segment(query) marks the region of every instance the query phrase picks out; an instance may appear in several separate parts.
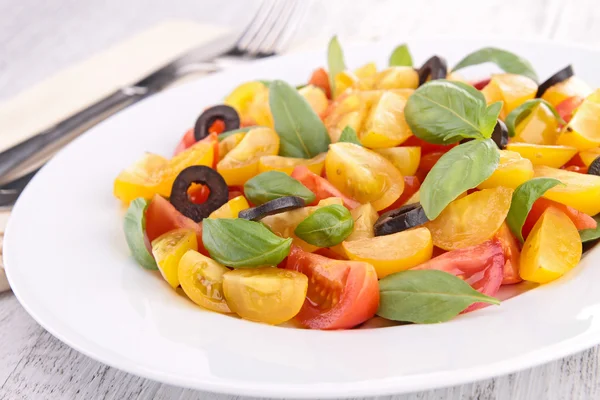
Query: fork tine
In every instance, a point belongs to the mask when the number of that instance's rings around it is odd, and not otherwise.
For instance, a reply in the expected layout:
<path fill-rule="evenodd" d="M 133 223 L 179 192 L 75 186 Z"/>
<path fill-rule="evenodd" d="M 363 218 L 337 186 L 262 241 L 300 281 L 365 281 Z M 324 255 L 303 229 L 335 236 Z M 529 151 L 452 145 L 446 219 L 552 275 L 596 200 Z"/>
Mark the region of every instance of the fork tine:
<path fill-rule="evenodd" d="M 249 53 L 249 47 L 265 25 L 270 26 L 269 19 L 275 8 L 277 7 L 278 1 L 274 0 L 264 0 L 255 17 L 245 33 L 238 42 L 237 47 L 242 53 Z"/>
<path fill-rule="evenodd" d="M 276 19 L 271 30 L 266 33 L 262 41 L 256 44 L 258 54 L 274 54 L 274 47 L 278 40 L 286 30 L 289 23 L 295 13 L 298 4 L 298 0 L 290 0 L 285 4 L 287 5 Z"/>
<path fill-rule="evenodd" d="M 261 45 L 265 39 L 277 24 L 287 7 L 287 2 L 279 0 L 280 1 L 275 0 L 274 6 L 273 6 L 255 35 L 247 46 L 246 51 L 251 55 L 257 55 L 261 49 Z"/>
<path fill-rule="evenodd" d="M 309 7 L 309 2 L 307 1 L 300 0 L 297 4 L 295 15 L 295 17 L 293 18 L 286 24 L 285 29 L 280 36 L 275 42 L 271 50 L 274 53 L 281 53 L 288 45 L 290 41 L 298 30 L 297 28 L 301 25 L 308 11 Z"/>

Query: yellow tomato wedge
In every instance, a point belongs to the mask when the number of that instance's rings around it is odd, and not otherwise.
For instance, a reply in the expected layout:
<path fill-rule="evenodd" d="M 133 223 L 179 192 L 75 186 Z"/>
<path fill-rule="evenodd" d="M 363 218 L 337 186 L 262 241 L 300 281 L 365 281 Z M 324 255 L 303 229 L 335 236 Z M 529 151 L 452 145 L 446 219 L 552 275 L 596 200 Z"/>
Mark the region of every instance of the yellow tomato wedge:
<path fill-rule="evenodd" d="M 567 125 L 564 127 L 557 140 L 557 144 L 575 147 L 580 151 L 587 150 L 600 146 L 600 88 L 586 98 L 578 108 L 574 115 Z"/>
<path fill-rule="evenodd" d="M 179 262 L 185 253 L 189 250 L 193 250 L 197 251 L 197 239 L 195 231 L 187 229 L 178 229 L 165 233 L 152 241 L 152 253 L 157 263 L 159 269 L 163 277 L 173 288 L 177 288 L 180 283 L 178 275 Z"/>
<path fill-rule="evenodd" d="M 312 172 L 320 176 L 323 170 L 325 162 L 326 153 L 322 153 L 310 159 L 295 158 L 289 157 L 285 157 L 274 155 L 261 157 L 259 161 L 259 172 L 272 171 L 272 170 L 284 172 L 290 176 L 296 166 L 303 165 L 307 167 Z"/>
<path fill-rule="evenodd" d="M 342 198 L 332 197 L 320 201 L 316 206 L 305 207 L 298 209 L 277 214 L 265 217 L 260 221 L 265 225 L 274 233 L 280 237 L 293 239 L 293 245 L 301 247 L 304 251 L 311 252 L 317 251 L 318 247 L 310 244 L 297 237 L 294 233 L 295 229 L 301 222 L 318 209 L 328 205 L 336 204 L 343 205 Z"/>
<path fill-rule="evenodd" d="M 543 165 L 555 168 L 559 168 L 565 164 L 577 153 L 577 149 L 573 147 L 556 145 L 540 145 L 524 143 L 509 143 L 506 148 L 507 150 L 518 153 L 524 158 L 529 159 L 534 166 Z"/>
<path fill-rule="evenodd" d="M 240 211 L 247 209 L 250 207 L 246 199 L 242 194 L 230 200 L 219 208 L 211 213 L 208 218 L 215 219 L 222 218 L 226 218 L 230 219 L 237 218 Z"/>
<path fill-rule="evenodd" d="M 520 277 L 525 280 L 540 283 L 547 283 L 560 277 L 573 268 L 579 263 L 582 253 L 582 243 L 577 229 L 569 217 L 556 208 L 549 207 L 544 212 L 535 225 L 524 243 L 520 259 Z"/>
<path fill-rule="evenodd" d="M 365 238 L 370 238 L 374 237 L 374 229 L 373 227 L 379 216 L 374 207 L 369 203 L 358 206 L 349 212 L 351 213 L 354 223 L 353 232 L 344 240 L 347 242 Z M 330 248 L 331 250 L 342 257 L 347 258 L 346 254 L 341 243 Z"/>
<path fill-rule="evenodd" d="M 530 160 L 522 158 L 520 154 L 512 151 L 504 150 L 500 150 L 500 158 L 499 165 L 492 175 L 477 187 L 480 189 L 494 188 L 500 186 L 516 189 L 519 185 L 532 178 L 534 174 L 532 164 Z"/>
<path fill-rule="evenodd" d="M 375 63 L 371 62 L 366 64 L 361 67 L 357 68 L 354 72 L 355 76 L 368 87 L 373 87 L 374 83 L 377 73 L 377 67 Z"/>
<path fill-rule="evenodd" d="M 350 143 L 336 143 L 331 145 L 326 158 L 325 167 L 328 180 L 345 195 L 354 199 L 363 204 L 370 202 L 378 212 L 387 207 L 399 198 L 404 189 L 404 179 L 399 170 L 390 162 L 382 156 L 372 151 L 358 145 Z"/>
<path fill-rule="evenodd" d="M 583 163 L 588 167 L 589 167 L 594 160 L 599 157 L 600 157 L 600 147 L 592 149 L 583 151 L 579 153 L 579 155 Z"/>
<path fill-rule="evenodd" d="M 552 168 L 544 166 L 538 166 L 534 168 L 534 177 L 544 177 L 553 178 L 560 181 L 565 185 L 558 185 L 546 192 L 543 197 L 572 207 L 591 216 L 600 213 L 600 177 L 594 175 L 582 174 L 565 170 Z"/>
<path fill-rule="evenodd" d="M 393 66 L 385 69 L 378 73 L 375 78 L 374 89 L 382 89 L 386 90 L 391 89 L 401 89 L 405 88 L 412 89 L 416 89 L 419 84 L 418 72 L 414 68 L 405 66 Z"/>
<path fill-rule="evenodd" d="M 526 101 L 534 98 L 537 90 L 537 85 L 534 81 L 527 77 L 520 75 L 504 73 L 493 75 L 489 84 L 484 87 L 481 91 L 484 95 L 488 104 L 498 101 L 503 101 L 503 107 L 500 116 L 503 119 L 514 109 Z"/>
<path fill-rule="evenodd" d="M 547 89 L 542 96 L 542 98 L 550 103 L 555 107 L 563 101 L 570 97 L 577 96 L 586 98 L 585 97 L 592 93 L 592 89 L 584 82 L 579 77 L 573 76 L 568 79 L 554 85 Z"/>
<path fill-rule="evenodd" d="M 360 90 L 368 90 L 369 88 L 367 83 L 361 81 L 353 72 L 349 71 L 342 71 L 335 75 L 334 79 L 335 85 L 335 89 L 333 94 L 333 98 L 335 99 L 342 95 L 346 90 L 354 88 Z"/>
<path fill-rule="evenodd" d="M 213 311 L 224 313 L 229 313 L 231 312 L 225 300 L 223 292 L 223 276 L 229 269 L 215 261 L 193 250 L 189 250 L 183 256 L 179 262 L 178 269 L 178 276 L 180 285 L 187 296 L 196 304 Z"/>
<path fill-rule="evenodd" d="M 342 245 L 346 253 L 351 260 L 363 261 L 372 264 L 375 268 L 378 278 L 380 279 L 390 274 L 412 268 L 431 259 L 433 248 L 432 237 L 428 229 L 424 227 L 418 228 L 395 233 L 390 235 L 366 238 L 350 241 L 344 241 Z"/>
<path fill-rule="evenodd" d="M 553 114 L 546 106 L 538 105 L 532 110 L 530 114 L 517 125 L 515 135 L 511 140 L 511 142 L 521 142 L 542 145 L 555 145 L 558 135 L 558 122 Z"/>
<path fill-rule="evenodd" d="M 410 176 L 415 175 L 419 165 L 421 156 L 421 147 L 395 147 L 383 149 L 376 149 L 375 151 L 387 159 L 401 172 L 403 176 Z"/>
<path fill-rule="evenodd" d="M 323 90 L 315 86 L 311 85 L 307 85 L 297 91 L 301 96 L 305 98 L 311 107 L 318 115 L 322 117 L 325 113 L 329 105 L 329 102 L 326 95 Z"/>
<path fill-rule="evenodd" d="M 431 232 L 434 245 L 448 251 L 476 245 L 492 238 L 500 228 L 508 213 L 512 198 L 513 189 L 502 187 L 497 187 L 492 189 L 486 189 L 476 192 L 454 201 L 448 205 L 436 219 L 425 224 Z"/>
<path fill-rule="evenodd" d="M 224 103 L 234 108 L 238 113 L 242 122 L 248 124 L 256 124 L 257 122 L 251 117 L 250 112 L 251 107 L 257 96 L 264 96 L 265 91 L 268 95 L 268 88 L 263 83 L 256 81 L 248 82 L 242 84 L 237 87 L 225 98 Z"/>
<path fill-rule="evenodd" d="M 292 319 L 300 310 L 305 301 L 308 285 L 308 279 L 304 274 L 294 271 L 270 267 L 265 268 L 239 269 L 225 273 L 223 281 L 223 289 L 227 303 L 232 310 L 243 318 L 248 320 L 275 325 Z"/>
<path fill-rule="evenodd" d="M 368 116 L 364 122 L 364 128 L 358 131 L 358 135 L 361 142 L 364 146 L 371 148 L 386 148 L 396 146 L 407 140 L 412 134 L 404 116 L 404 108 L 406 104 L 406 99 L 399 95 L 389 91 L 382 93 L 378 100 L 372 107 Z"/>
<path fill-rule="evenodd" d="M 241 132 L 239 133 L 233 134 L 225 138 L 219 142 L 219 162 L 234 148 L 241 142 L 245 135 L 245 132 Z"/>
<path fill-rule="evenodd" d="M 217 170 L 223 177 L 229 186 L 242 186 L 249 179 L 255 176 L 259 173 L 259 161 L 261 157 L 268 155 L 274 155 L 278 154 L 280 141 L 278 134 L 273 129 L 260 127 L 250 130 L 236 147 L 231 150 L 217 165 Z"/>

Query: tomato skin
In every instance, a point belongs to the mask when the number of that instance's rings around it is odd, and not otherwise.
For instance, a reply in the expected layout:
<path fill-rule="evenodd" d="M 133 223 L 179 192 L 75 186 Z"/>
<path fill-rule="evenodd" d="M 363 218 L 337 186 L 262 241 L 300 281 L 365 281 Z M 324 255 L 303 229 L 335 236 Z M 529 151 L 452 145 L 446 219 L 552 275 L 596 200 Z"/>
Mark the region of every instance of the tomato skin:
<path fill-rule="evenodd" d="M 308 84 L 318 87 L 324 91 L 328 99 L 331 99 L 331 91 L 328 72 L 323 68 L 319 68 L 314 70 L 309 80 Z"/>
<path fill-rule="evenodd" d="M 193 184 L 188 191 L 188 196 L 191 202 L 195 204 L 203 204 L 207 200 L 210 193 L 210 189 L 206 185 L 198 184 Z"/>
<path fill-rule="evenodd" d="M 342 199 L 344 206 L 350 209 L 354 209 L 360 205 L 360 203 L 344 195 L 328 181 L 324 178 L 317 175 L 310 171 L 308 167 L 301 165 L 295 167 L 290 177 L 297 179 L 300 182 L 315 194 L 315 198 L 314 202 L 308 205 L 316 205 L 321 200 L 332 197 L 338 197 Z"/>
<path fill-rule="evenodd" d="M 196 142 L 194 134 L 194 128 L 190 128 L 184 135 L 174 151 L 174 155 L 178 154 L 195 144 Z M 218 140 L 215 136 L 223 132 L 225 128 L 225 123 L 221 120 L 216 120 L 209 129 L 209 133 L 214 135 L 209 135 L 212 139 L 210 140 L 217 140 L 216 144 L 215 153 L 215 160 L 218 160 Z M 204 141 L 208 138 L 206 138 L 201 141 Z"/>
<path fill-rule="evenodd" d="M 583 174 L 587 174 L 588 170 L 588 168 L 586 167 L 582 167 L 574 165 L 570 165 L 572 166 L 565 166 L 560 168 L 568 171 L 575 172 Z"/>
<path fill-rule="evenodd" d="M 417 176 L 404 176 L 404 180 L 405 184 L 403 193 L 394 203 L 385 209 L 381 211 L 381 213 L 385 212 L 399 208 L 405 204 L 408 199 L 409 199 L 420 189 L 421 183 Z"/>
<path fill-rule="evenodd" d="M 561 102 L 556 106 L 556 110 L 563 120 L 568 123 L 571 119 L 575 111 L 583 102 L 585 98 L 578 96 L 573 96 L 566 99 Z"/>
<path fill-rule="evenodd" d="M 348 329 L 364 322 L 374 316 L 379 305 L 379 288 L 376 274 L 372 265 L 362 262 L 334 260 L 315 254 L 305 252 L 298 247 L 294 246 L 289 254 L 286 269 L 297 271 L 307 275 L 309 279 L 309 285 L 306 299 L 296 318 L 303 326 L 313 329 Z M 322 293 L 327 292 L 327 299 Z"/>
<path fill-rule="evenodd" d="M 495 238 L 499 240 L 504 252 L 505 261 L 503 271 L 503 276 L 502 285 L 520 283 L 522 280 L 519 274 L 520 262 L 520 256 L 521 252 L 519 243 L 510 230 L 505 222 L 497 233 L 496 232 Z"/>
<path fill-rule="evenodd" d="M 477 90 L 481 90 L 490 83 L 491 79 L 492 78 L 486 78 L 472 83 L 472 84 Z"/>
<path fill-rule="evenodd" d="M 437 152 L 445 153 L 458 145 L 458 143 L 447 145 L 442 145 L 429 143 L 413 135 L 401 144 L 401 147 L 412 147 L 417 146 L 421 147 L 421 156 L 423 156 L 430 153 Z"/>
<path fill-rule="evenodd" d="M 196 234 L 198 251 L 205 255 L 208 255 L 208 251 L 204 248 L 202 240 L 202 225 L 195 222 L 182 214 L 167 200 L 159 195 L 155 195 L 148 206 L 146 213 L 146 231 L 148 238 L 151 242 L 155 239 L 163 234 L 176 229 L 184 228 L 193 230 Z"/>
<path fill-rule="evenodd" d="M 531 209 L 523 226 L 522 231 L 523 237 L 526 239 L 536 223 L 548 207 L 553 207 L 561 211 L 569 217 L 574 224 L 577 230 L 588 229 L 595 229 L 597 226 L 597 222 L 590 216 L 569 206 L 544 198 L 540 198 L 535 201 Z"/>
<path fill-rule="evenodd" d="M 416 270 L 440 270 L 462 278 L 475 289 L 489 296 L 495 296 L 498 291 L 503 279 L 503 270 L 505 262 L 504 253 L 500 240 L 493 239 L 477 245 L 447 252 L 413 269 Z M 463 313 L 469 312 L 484 307 L 486 303 L 475 303 L 463 311 Z"/>

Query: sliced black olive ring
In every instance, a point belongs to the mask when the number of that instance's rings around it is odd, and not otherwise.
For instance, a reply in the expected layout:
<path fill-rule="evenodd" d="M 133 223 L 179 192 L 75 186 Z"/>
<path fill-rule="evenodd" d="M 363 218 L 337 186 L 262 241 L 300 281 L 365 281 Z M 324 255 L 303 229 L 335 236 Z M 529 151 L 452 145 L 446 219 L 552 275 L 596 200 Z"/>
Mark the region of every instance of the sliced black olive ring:
<path fill-rule="evenodd" d="M 545 92 L 551 87 L 568 79 L 574 75 L 573 67 L 569 65 L 562 69 L 553 75 L 545 81 L 539 86 L 536 95 L 537 99 L 538 98 L 542 97 Z"/>
<path fill-rule="evenodd" d="M 448 70 L 446 61 L 444 58 L 437 56 L 433 56 L 424 63 L 418 71 L 419 81 L 419 86 L 425 83 L 429 77 L 430 80 L 442 79 L 446 79 Z"/>
<path fill-rule="evenodd" d="M 240 119 L 239 115 L 235 109 L 227 105 L 218 105 L 206 109 L 198 118 L 194 127 L 194 137 L 196 141 L 202 140 L 209 135 L 209 130 L 213 123 L 221 119 L 225 124 L 225 128 L 224 132 L 241 128 L 240 127 Z"/>
<path fill-rule="evenodd" d="M 593 162 L 590 165 L 588 169 L 588 174 L 597 175 L 595 176 L 600 176 L 600 156 L 596 158 L 595 158 Z"/>
<path fill-rule="evenodd" d="M 382 236 L 404 231 L 405 230 L 421 225 L 429 221 L 420 203 L 415 203 L 400 207 L 399 209 L 389 211 L 381 215 L 375 223 L 374 226 L 374 232 L 375 236 Z"/>
<path fill-rule="evenodd" d="M 187 217 L 197 222 L 201 221 L 228 201 L 229 188 L 221 175 L 210 167 L 204 166 L 190 166 L 179 173 L 173 184 L 170 199 L 171 204 L 180 212 Z M 188 188 L 194 183 L 202 184 L 208 186 L 210 192 L 206 201 L 201 204 L 196 204 L 191 201 L 188 195 Z"/>
<path fill-rule="evenodd" d="M 253 221 L 257 221 L 268 216 L 303 207 L 306 205 L 302 198 L 294 196 L 286 196 L 269 201 L 259 206 L 240 211 L 238 215 L 239 218 L 245 219 Z"/>

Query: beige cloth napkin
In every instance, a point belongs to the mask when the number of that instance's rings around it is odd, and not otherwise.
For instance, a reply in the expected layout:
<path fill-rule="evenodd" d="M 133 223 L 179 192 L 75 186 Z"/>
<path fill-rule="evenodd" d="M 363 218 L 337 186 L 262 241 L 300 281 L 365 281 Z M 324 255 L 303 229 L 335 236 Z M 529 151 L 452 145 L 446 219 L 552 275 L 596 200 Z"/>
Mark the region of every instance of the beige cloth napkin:
<path fill-rule="evenodd" d="M 81 62 L 64 70 L 31 88 L 0 104 L 0 151 L 12 146 L 110 94 L 119 88 L 132 83 L 193 48 L 202 46 L 207 55 L 217 55 L 232 45 L 235 38 L 232 31 L 224 28 L 187 21 L 168 21 L 147 30 Z M 0 212 L 0 292 L 9 288 L 1 259 L 4 231 L 10 214 L 9 210 Z M 23 170 L 32 169 L 43 160 L 39 159 L 28 166 L 24 166 Z M 30 113 L 33 108 L 37 113 Z"/>

